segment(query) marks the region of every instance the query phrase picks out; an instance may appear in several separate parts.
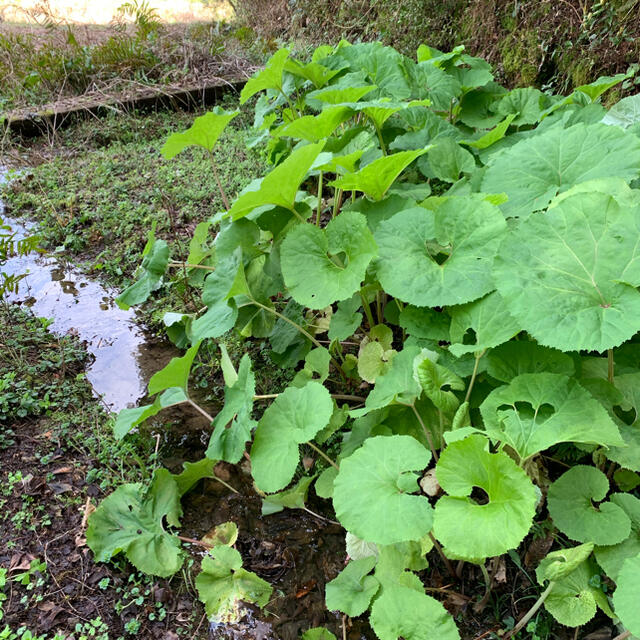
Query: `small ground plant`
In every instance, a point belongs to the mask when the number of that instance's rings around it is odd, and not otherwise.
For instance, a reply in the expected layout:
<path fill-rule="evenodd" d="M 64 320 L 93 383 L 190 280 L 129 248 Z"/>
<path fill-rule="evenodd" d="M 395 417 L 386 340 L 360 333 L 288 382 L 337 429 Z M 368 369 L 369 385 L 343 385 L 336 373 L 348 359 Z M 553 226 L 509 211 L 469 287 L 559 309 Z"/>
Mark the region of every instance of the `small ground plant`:
<path fill-rule="evenodd" d="M 182 568 L 185 554 L 179 535 L 182 496 L 202 477 L 212 477 L 215 461 L 236 463 L 248 457 L 256 487 L 265 494 L 264 514 L 287 508 L 304 508 L 310 486 L 330 503 L 345 532 L 349 564 L 326 588 L 326 608 L 353 617 L 366 615 L 380 640 L 459 639 L 456 621 L 425 585 L 432 564 L 443 568 L 453 586 L 469 564 L 477 566 L 487 585 L 477 610 L 487 603 L 502 560 L 519 564 L 525 539 L 535 531 L 548 531 L 550 542 L 534 569 L 540 598 L 512 624 L 502 623 L 502 637 L 520 637 L 542 607 L 561 625 L 579 628 L 600 612 L 619 625 L 620 638 L 640 635 L 640 500 L 635 489 L 640 483 L 640 291 L 640 95 L 624 99 L 607 111 L 599 101 L 605 91 L 628 80 L 628 74 L 602 78 L 563 97 L 527 87 L 508 91 L 494 81 L 490 65 L 458 48 L 446 54 L 422 45 L 414 61 L 380 44 L 318 47 L 309 62 L 297 61 L 283 48 L 243 88 L 241 104 L 260 93 L 255 109 L 256 143 L 262 141 L 275 168 L 231 199 L 219 184 L 225 209 L 196 227 L 186 263 L 170 262 L 170 246 L 150 232 L 138 280 L 119 297 L 121 306 L 140 304 L 165 282 L 167 269 L 176 269 L 202 300 L 198 312 L 166 314 L 171 339 L 188 350 L 149 381 L 150 404 L 121 412 L 114 428 L 119 438 L 166 407 L 188 403 L 209 418 L 213 429 L 205 458 L 176 475 L 159 468 L 149 486 L 128 483 L 109 496 L 90 518 L 87 541 L 100 561 L 122 552 L 140 571 L 167 577 Z M 271 586 L 245 569 L 229 535 L 208 545 L 196 586 L 211 619 L 224 622 L 236 618 L 240 600 L 266 605 Z M 269 342 L 273 362 L 296 372 L 284 393 L 257 397 L 250 355 L 233 364 L 222 339 L 230 332 Z M 189 394 L 189 373 L 202 342 L 219 339 L 226 388 L 224 408 L 212 417 Z M 237 112 L 213 110 L 167 140 L 162 153 L 169 159 L 192 145 L 209 152 Z M 302 444 L 317 452 L 316 475 L 298 475 Z M 315 628 L 305 638 L 332 638 L 331 632 Z"/>

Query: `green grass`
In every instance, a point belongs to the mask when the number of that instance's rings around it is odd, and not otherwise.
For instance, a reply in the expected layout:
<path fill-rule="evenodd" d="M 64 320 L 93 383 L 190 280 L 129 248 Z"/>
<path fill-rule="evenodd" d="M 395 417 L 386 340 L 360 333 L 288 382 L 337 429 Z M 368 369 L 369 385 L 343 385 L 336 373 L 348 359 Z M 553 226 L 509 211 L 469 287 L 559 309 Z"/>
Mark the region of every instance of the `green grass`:
<path fill-rule="evenodd" d="M 158 151 L 169 134 L 189 126 L 197 114 L 171 113 L 147 117 L 138 115 L 113 116 L 102 121 L 88 121 L 60 134 L 57 157 L 35 168 L 22 178 L 16 180 L 0 194 L 7 204 L 8 215 L 16 217 L 25 216 L 40 222 L 44 248 L 61 250 L 68 259 L 79 264 L 86 272 L 103 273 L 110 284 L 120 288 L 128 285 L 140 261 L 148 229 L 157 224 L 156 234 L 170 243 L 175 258 L 186 256 L 186 247 L 196 224 L 220 210 L 223 205 L 215 183 L 209 156 L 197 150 L 184 152 L 171 161 L 164 160 Z M 246 118 L 238 118 L 222 137 L 215 151 L 216 164 L 227 192 L 231 198 L 254 177 L 266 171 L 258 152 L 246 150 L 247 128 Z"/>

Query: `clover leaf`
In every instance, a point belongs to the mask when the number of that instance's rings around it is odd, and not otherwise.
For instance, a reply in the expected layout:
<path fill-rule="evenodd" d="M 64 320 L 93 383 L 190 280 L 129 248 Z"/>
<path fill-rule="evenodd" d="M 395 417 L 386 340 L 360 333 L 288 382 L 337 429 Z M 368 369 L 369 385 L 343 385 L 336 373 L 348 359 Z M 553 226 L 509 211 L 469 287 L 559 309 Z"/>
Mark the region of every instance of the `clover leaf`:
<path fill-rule="evenodd" d="M 468 558 L 482 558 L 500 555 L 517 546 L 527 534 L 532 523 L 537 501 L 537 491 L 524 471 L 517 466 L 513 460 L 503 453 L 490 454 L 487 450 L 487 439 L 479 435 L 474 435 L 452 443 L 444 449 L 436 466 L 436 476 L 440 485 L 449 495 L 440 498 L 435 509 L 434 533 L 445 547 L 458 556 Z M 489 501 L 482 505 L 469 497 L 474 487 L 478 487 L 486 493 Z"/>
<path fill-rule="evenodd" d="M 344 212 L 329 223 L 324 230 L 310 224 L 300 224 L 288 233 L 283 242 L 280 250 L 282 273 L 286 284 L 293 298 L 298 302 L 313 309 L 322 309 L 336 301 L 350 298 L 360 287 L 365 275 L 367 267 L 376 254 L 376 246 L 373 236 L 369 230 L 365 216 L 356 212 Z"/>
<path fill-rule="evenodd" d="M 617 588 L 613 595 L 613 603 L 616 614 L 624 626 L 635 636 L 640 636 L 640 612 L 638 606 L 638 593 L 640 593 L 640 555 L 625 560 L 617 579 Z"/>
<path fill-rule="evenodd" d="M 213 548 L 202 560 L 202 569 L 196 578 L 195 582 L 200 600 L 205 604 L 205 610 L 211 621 L 228 623 L 238 621 L 241 616 L 241 602 L 254 603 L 263 608 L 268 602 L 273 588 L 266 582 L 253 573 L 247 571 L 242 568 L 242 559 L 239 552 L 231 547 L 221 545 Z"/>
<path fill-rule="evenodd" d="M 480 297 L 494 288 L 491 272 L 493 261 L 506 228 L 504 219 L 498 208 L 474 196 L 449 198 L 434 211 L 417 207 L 402 211 L 380 224 L 375 234 L 379 255 L 376 265 L 378 278 L 386 292 L 410 304 L 431 307 L 465 303 Z"/>
<path fill-rule="evenodd" d="M 601 124 L 577 124 L 569 128 L 554 127 L 526 138 L 500 154 L 488 165 L 481 187 L 482 191 L 488 193 L 507 193 L 510 199 L 501 207 L 506 217 L 527 217 L 534 211 L 545 209 L 555 196 L 574 185 L 594 178 L 615 177 L 631 180 L 640 174 L 640 139 L 619 129 Z"/>
<path fill-rule="evenodd" d="M 251 361 L 248 354 L 244 354 L 241 360 L 237 374 L 237 378 L 232 385 L 225 385 L 225 403 L 223 408 L 215 417 L 213 423 L 214 429 L 206 453 L 207 457 L 233 463 L 237 463 L 243 455 L 246 444 L 256 423 L 251 417 L 255 392 L 255 376 L 251 369 Z"/>
<path fill-rule="evenodd" d="M 166 531 L 163 525 L 164 517 L 171 525 L 178 526 L 181 513 L 179 490 L 175 480 L 166 469 L 160 469 L 155 472 L 151 486 L 147 491 L 140 483 L 122 485 L 104 500 L 89 518 L 86 539 L 98 562 L 108 562 L 114 556 L 122 552 L 140 572 L 167 578 L 177 572 L 183 564 L 184 556 L 179 539 Z"/>
<path fill-rule="evenodd" d="M 416 475 L 408 472 L 423 470 L 432 458 L 430 452 L 411 436 L 394 435 L 368 438 L 362 447 L 341 462 L 339 472 L 334 482 L 333 503 L 338 519 L 344 527 L 363 540 L 380 544 L 388 544 L 408 540 L 418 540 L 430 531 L 432 524 L 432 509 L 426 497 L 409 494 L 419 491 Z"/>
<path fill-rule="evenodd" d="M 600 546 L 595 548 L 595 557 L 599 564 L 610 578 L 615 581 L 625 561 L 640 554 L 640 499 L 628 493 L 617 493 L 610 496 L 610 502 L 621 508 L 631 521 L 631 532 L 630 536 L 618 544 L 607 546 Z"/>
<path fill-rule="evenodd" d="M 166 159 L 171 159 L 190 146 L 199 146 L 211 152 L 218 139 L 230 121 L 241 112 L 237 110 L 230 113 L 217 106 L 214 110 L 196 118 L 191 126 L 186 131 L 172 134 L 163 145 L 161 152 Z"/>
<path fill-rule="evenodd" d="M 338 610 L 352 617 L 359 616 L 367 610 L 372 599 L 379 589 L 379 582 L 374 576 L 368 575 L 376 563 L 376 556 L 371 556 L 356 560 L 351 560 L 348 564 L 336 578 L 326 584 L 325 595 L 327 610 Z"/>
<path fill-rule="evenodd" d="M 264 492 L 275 492 L 285 487 L 292 478 L 299 461 L 299 445 L 312 439 L 329 421 L 333 412 L 333 402 L 327 389 L 317 382 L 311 381 L 301 388 L 289 387 L 269 406 L 258 423 L 251 451 L 252 475 L 258 487 Z"/>
<path fill-rule="evenodd" d="M 484 400 L 480 408 L 488 437 L 510 445 L 522 461 L 560 442 L 576 442 L 590 444 L 620 446 L 622 442 L 618 429 L 602 405 L 573 379 L 560 374 L 548 373 L 527 373 L 516 377 L 508 384 L 492 391 Z"/>
<path fill-rule="evenodd" d="M 375 600 L 371 610 L 370 622 L 376 634 L 380 640 L 397 640 L 401 637 L 408 640 L 459 640 L 460 636 L 453 620 L 442 604 L 430 596 L 405 586 L 394 586 L 384 590 L 381 596 Z"/>
<path fill-rule="evenodd" d="M 582 542 L 592 542 L 599 545 L 614 545 L 628 538 L 631 530 L 631 520 L 622 508 L 613 502 L 602 502 L 609 491 L 609 481 L 605 474 L 593 467 L 578 465 L 571 468 L 550 486 L 548 494 L 548 506 L 550 515 L 558 529 L 573 539 Z M 598 507 L 594 506 L 593 502 L 599 502 Z"/>
<path fill-rule="evenodd" d="M 517 225 L 507 236 L 496 259 L 494 273 L 498 290 L 504 299 L 510 312 L 534 338 L 542 344 L 564 350 L 592 350 L 601 352 L 620 344 L 640 329 L 640 294 L 636 288 L 640 285 L 640 247 L 635 240 L 635 230 L 640 228 L 640 200 L 632 207 L 622 206 L 612 197 L 602 193 L 590 192 L 571 195 L 543 215 L 533 216 Z"/>

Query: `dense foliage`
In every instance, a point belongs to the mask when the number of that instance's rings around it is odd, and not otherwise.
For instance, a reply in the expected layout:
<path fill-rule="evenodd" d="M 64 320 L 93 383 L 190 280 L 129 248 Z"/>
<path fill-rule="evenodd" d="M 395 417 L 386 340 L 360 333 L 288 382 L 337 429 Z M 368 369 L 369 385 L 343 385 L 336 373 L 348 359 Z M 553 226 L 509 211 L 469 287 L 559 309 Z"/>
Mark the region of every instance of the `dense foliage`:
<path fill-rule="evenodd" d="M 158 469 L 150 487 L 126 484 L 107 498 L 90 519 L 87 541 L 101 561 L 122 552 L 140 569 L 163 577 L 179 570 L 185 557 L 179 538 L 166 528 L 180 526 L 180 497 L 202 477 L 212 477 L 214 461 L 238 462 L 249 456 L 256 487 L 265 494 L 265 512 L 303 507 L 312 480 L 317 495 L 330 501 L 346 533 L 350 563 L 326 588 L 327 607 L 355 617 L 369 611 L 371 625 L 380 640 L 458 638 L 457 624 L 421 582 L 432 548 L 455 578 L 451 560 L 478 564 L 488 579 L 485 561 L 517 549 L 533 529 L 553 529 L 556 544 L 535 570 L 543 595 L 510 633 L 522 628 L 542 603 L 562 626 L 586 625 L 599 610 L 639 636 L 640 501 L 634 490 L 640 484 L 639 357 L 640 95 L 624 99 L 607 111 L 599 102 L 603 92 L 629 79 L 623 74 L 578 87 L 570 96 L 549 95 L 531 87 L 509 91 L 494 82 L 490 65 L 458 48 L 448 54 L 421 45 L 416 62 L 380 44 L 318 47 L 309 63 L 294 60 L 284 48 L 243 88 L 241 104 L 257 95 L 254 144 L 265 143 L 274 170 L 249 185 L 222 211 L 197 227 L 183 271 L 203 302 L 198 313 L 166 313 L 171 340 L 188 351 L 152 377 L 148 389 L 154 403 L 120 412 L 115 428 L 119 438 L 165 407 L 194 402 L 189 393 L 189 370 L 203 340 L 221 339 L 230 331 L 269 342 L 275 364 L 297 370 L 289 387 L 260 414 L 249 354 L 235 366 L 221 341 L 221 360 L 226 386 L 224 408 L 214 417 L 207 457 L 175 476 Z M 232 620 L 239 600 L 267 603 L 271 587 L 242 569 L 239 555 L 220 543 L 206 556 L 196 585 L 211 617 Z M 165 280 L 171 248 L 150 232 L 138 281 L 119 297 L 123 306 L 143 303 Z M 170 158 L 193 144 L 209 152 L 235 113 L 214 110 L 168 140 L 162 152 Z M 301 444 L 316 450 L 318 474 L 290 486 L 299 469 Z"/>

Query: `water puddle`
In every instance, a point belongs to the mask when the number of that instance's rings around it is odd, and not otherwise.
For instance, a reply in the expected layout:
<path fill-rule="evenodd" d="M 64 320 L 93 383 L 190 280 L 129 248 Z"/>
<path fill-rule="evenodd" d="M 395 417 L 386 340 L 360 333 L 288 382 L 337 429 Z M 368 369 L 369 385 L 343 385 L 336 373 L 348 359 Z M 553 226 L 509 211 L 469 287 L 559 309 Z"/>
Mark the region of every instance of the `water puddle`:
<path fill-rule="evenodd" d="M 175 352 L 165 344 L 153 344 L 142 328 L 133 310 L 123 311 L 114 303 L 117 293 L 88 278 L 64 262 L 62 258 L 49 255 L 30 254 L 26 256 L 10 258 L 0 269 L 10 275 L 28 274 L 20 283 L 18 294 L 8 294 L 8 301 L 28 305 L 36 316 L 53 319 L 49 329 L 58 334 L 74 333 L 84 343 L 93 360 L 85 372 L 97 396 L 101 399 L 108 410 L 115 412 L 135 404 L 144 395 L 149 377 L 165 365 Z M 2 202 L 0 202 L 0 216 L 9 225 L 19 238 L 36 231 L 33 225 L 4 216 Z M 0 167 L 0 182 L 3 177 Z"/>

